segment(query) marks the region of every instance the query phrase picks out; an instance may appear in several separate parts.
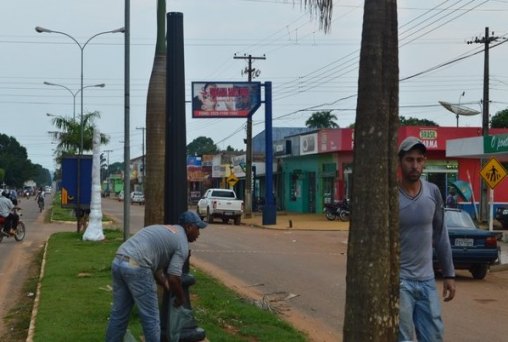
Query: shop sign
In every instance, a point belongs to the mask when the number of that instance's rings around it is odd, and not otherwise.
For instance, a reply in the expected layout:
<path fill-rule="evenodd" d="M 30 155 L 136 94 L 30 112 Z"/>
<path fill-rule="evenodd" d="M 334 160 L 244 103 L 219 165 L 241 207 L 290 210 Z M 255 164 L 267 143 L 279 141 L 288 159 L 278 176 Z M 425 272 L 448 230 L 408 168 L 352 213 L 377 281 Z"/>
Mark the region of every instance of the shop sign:
<path fill-rule="evenodd" d="M 484 139 L 484 153 L 497 153 L 508 152 L 508 133 L 503 135 L 485 136 Z"/>
<path fill-rule="evenodd" d="M 421 129 L 419 133 L 419 137 L 422 142 L 426 147 L 428 149 L 438 149 L 438 134 L 437 130 L 433 129 Z"/>

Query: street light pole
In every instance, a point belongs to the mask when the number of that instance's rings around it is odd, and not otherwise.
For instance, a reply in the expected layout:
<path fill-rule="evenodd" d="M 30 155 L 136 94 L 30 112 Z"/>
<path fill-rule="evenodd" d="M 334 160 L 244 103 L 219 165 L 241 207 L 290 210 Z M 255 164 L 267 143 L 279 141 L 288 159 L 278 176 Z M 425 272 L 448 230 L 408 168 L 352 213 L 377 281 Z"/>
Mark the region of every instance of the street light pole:
<path fill-rule="evenodd" d="M 83 69 L 84 50 L 88 43 L 94 38 L 100 35 L 111 33 L 122 33 L 126 31 L 124 27 L 113 30 L 101 32 L 96 34 L 92 36 L 83 44 L 79 43 L 79 41 L 69 34 L 65 33 L 66 32 L 52 30 L 38 26 L 36 26 L 35 29 L 38 33 L 53 33 L 60 34 L 66 36 L 72 40 L 77 44 L 80 49 L 80 62 L 81 66 L 80 71 L 80 85 L 81 99 L 80 128 L 80 144 L 79 155 L 82 155 L 83 151 L 83 129 L 84 131 L 83 122 L 83 88 L 84 90 L 83 83 Z"/>
<path fill-rule="evenodd" d="M 75 109 L 76 95 L 82 91 L 83 90 L 79 89 L 75 92 L 74 92 L 69 88 L 63 85 L 49 82 L 45 81 L 43 84 L 51 86 L 56 86 L 61 87 L 67 90 L 73 97 L 73 120 L 75 120 L 76 119 L 75 114 Z M 102 84 L 88 85 L 83 87 L 83 89 L 93 87 L 98 87 L 102 88 L 106 86 L 105 85 L 104 83 L 100 83 Z"/>

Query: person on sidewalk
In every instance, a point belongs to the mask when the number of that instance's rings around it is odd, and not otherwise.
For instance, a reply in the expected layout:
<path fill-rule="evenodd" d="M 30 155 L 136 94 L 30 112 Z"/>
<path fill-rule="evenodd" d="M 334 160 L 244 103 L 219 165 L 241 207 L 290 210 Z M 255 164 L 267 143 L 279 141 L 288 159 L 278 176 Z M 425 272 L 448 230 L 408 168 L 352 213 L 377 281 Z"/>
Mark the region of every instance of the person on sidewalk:
<path fill-rule="evenodd" d="M 457 199 L 456 192 L 454 187 L 450 187 L 448 197 L 447 195 L 446 202 L 446 207 L 451 208 L 457 208 Z"/>
<path fill-rule="evenodd" d="M 122 244 L 117 251 L 112 264 L 113 292 L 113 302 L 106 335 L 106 342 L 118 342 L 123 341 L 132 308 L 136 304 L 143 329 L 144 340 L 148 342 L 159 342 L 161 333 L 156 281 L 175 295 L 175 306 L 181 306 L 184 300 L 184 292 L 181 283 L 182 268 L 189 254 L 188 242 L 193 242 L 199 237 L 200 229 L 205 228 L 207 224 L 200 219 L 196 213 L 187 210 L 179 216 L 178 225 L 153 225 L 145 227 Z"/>
<path fill-rule="evenodd" d="M 426 146 L 416 137 L 409 136 L 400 144 L 398 153 L 401 175 L 399 183 L 399 218 L 400 240 L 400 304 L 399 341 L 414 341 L 415 333 L 417 341 L 427 341 L 438 342 L 443 340 L 444 327 L 441 316 L 441 309 L 436 287 L 432 256 L 434 245 L 444 278 L 443 285 L 443 296 L 445 302 L 453 299 L 455 295 L 455 274 L 449 238 L 446 227 L 443 223 L 444 217 L 443 200 L 439 189 L 436 185 L 421 179 L 426 159 Z"/>

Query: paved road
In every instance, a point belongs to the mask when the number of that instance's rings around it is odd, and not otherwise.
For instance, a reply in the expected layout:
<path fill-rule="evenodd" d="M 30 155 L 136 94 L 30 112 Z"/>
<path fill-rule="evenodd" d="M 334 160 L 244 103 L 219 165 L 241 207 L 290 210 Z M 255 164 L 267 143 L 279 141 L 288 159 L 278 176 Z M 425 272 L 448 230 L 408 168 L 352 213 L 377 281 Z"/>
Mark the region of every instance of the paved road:
<path fill-rule="evenodd" d="M 280 293 L 281 297 L 292 294 L 297 296 L 284 302 L 288 307 L 297 309 L 306 317 L 321 321 L 323 329 L 330 329 L 334 336 L 340 336 L 343 322 L 343 308 L 345 301 L 345 276 L 347 232 L 333 231 L 324 232 L 279 230 L 272 230 L 230 225 L 214 224 L 203 230 L 198 241 L 191 246 L 194 258 L 216 267 L 218 276 L 231 275 L 241 280 L 243 285 L 255 289 L 265 295 Z M 508 271 L 492 272 L 482 281 L 473 280 L 467 271 L 458 271 L 457 286 L 458 291 L 456 299 L 449 303 L 443 303 L 443 314 L 446 326 L 446 341 L 508 341 L 508 335 L 504 327 L 508 317 Z M 131 227 L 142 226 L 142 207 L 131 206 Z M 441 289 L 441 281 L 437 283 Z"/>

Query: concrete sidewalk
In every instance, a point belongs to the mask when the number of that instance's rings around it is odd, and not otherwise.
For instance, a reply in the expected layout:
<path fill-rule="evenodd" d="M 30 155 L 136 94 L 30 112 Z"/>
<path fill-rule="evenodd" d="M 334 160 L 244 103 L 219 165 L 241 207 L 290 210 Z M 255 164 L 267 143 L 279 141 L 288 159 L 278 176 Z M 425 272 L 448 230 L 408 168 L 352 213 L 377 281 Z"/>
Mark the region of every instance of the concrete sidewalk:
<path fill-rule="evenodd" d="M 349 230 L 349 222 L 343 222 L 338 220 L 332 221 L 327 220 L 324 214 L 293 213 L 281 212 L 276 212 L 276 222 L 272 225 L 263 224 L 263 220 L 262 213 L 256 213 L 258 212 L 252 214 L 252 218 L 242 218 L 242 224 L 255 227 L 269 229 L 285 229 L 327 231 L 345 231 Z"/>

